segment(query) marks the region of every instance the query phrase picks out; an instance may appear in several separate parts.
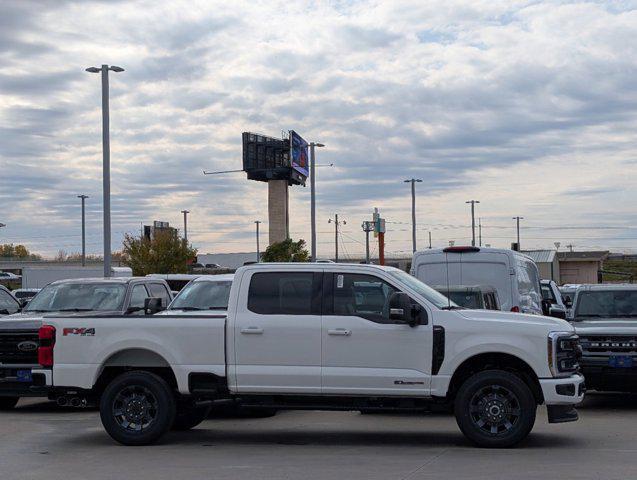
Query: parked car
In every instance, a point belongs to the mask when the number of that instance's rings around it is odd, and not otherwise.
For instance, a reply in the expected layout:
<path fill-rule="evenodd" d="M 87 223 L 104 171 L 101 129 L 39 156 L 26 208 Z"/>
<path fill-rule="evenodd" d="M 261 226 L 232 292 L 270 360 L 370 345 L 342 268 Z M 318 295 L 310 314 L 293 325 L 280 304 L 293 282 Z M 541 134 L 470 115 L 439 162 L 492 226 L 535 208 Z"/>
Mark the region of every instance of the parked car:
<path fill-rule="evenodd" d="M 158 279 L 166 281 L 172 291 L 180 292 L 189 282 L 201 276 L 201 274 L 148 274 L 147 277 L 148 278 Z"/>
<path fill-rule="evenodd" d="M 548 303 L 550 311 L 550 316 L 565 318 L 567 317 L 567 308 L 563 300 L 561 293 L 558 288 L 556 283 L 552 280 L 543 279 L 541 282 L 542 297 L 544 301 Z"/>
<path fill-rule="evenodd" d="M 38 355 L 38 347 L 41 343 L 36 330 L 53 315 L 64 315 L 68 318 L 75 318 L 65 331 L 61 331 L 59 335 L 94 335 L 95 331 L 86 328 L 85 319 L 89 317 L 110 317 L 121 318 L 130 323 L 131 316 L 155 313 L 165 308 L 172 299 L 166 282 L 154 279 L 129 277 L 130 278 L 103 278 L 62 280 L 51 283 L 40 291 L 21 312 L 4 317 L 0 321 L 0 409 L 12 408 L 18 401 L 20 397 L 46 397 L 50 394 L 41 377 L 31 375 L 32 369 L 37 368 L 42 359 Z"/>
<path fill-rule="evenodd" d="M 15 298 L 11 291 L 2 285 L 0 285 L 0 316 L 2 316 L 14 314 L 20 311 L 21 307 L 19 300 Z"/>
<path fill-rule="evenodd" d="M 582 350 L 581 367 L 586 379 L 587 388 L 600 391 L 637 391 L 637 284 L 600 284 L 598 285 L 584 285 L 577 288 L 573 308 L 572 321 L 576 331 L 580 337 Z"/>
<path fill-rule="evenodd" d="M 153 316 L 135 323 L 121 317 L 51 317 L 38 329 L 40 367 L 29 372 L 62 398 L 74 397 L 99 404 L 102 423 L 113 439 L 125 445 L 142 445 L 158 441 L 170 428 L 189 429 L 206 418 L 208 403 L 235 401 L 242 405 L 282 409 L 383 410 L 388 408 L 422 411 L 434 403 L 452 405 L 461 431 L 478 446 L 503 447 L 518 444 L 533 428 L 537 404 L 546 403 L 549 423 L 578 420 L 574 406 L 583 399 L 583 377 L 578 374 L 578 342 L 572 325 L 560 319 L 492 311 L 460 309 L 440 294 L 400 269 L 368 265 L 300 263 L 293 264 L 270 263 L 238 268 L 231 288 L 227 316 Z"/>
<path fill-rule="evenodd" d="M 41 289 L 39 288 L 22 288 L 18 289 L 12 290 L 12 294 L 20 301 L 26 300 L 27 301 L 31 300 Z"/>
<path fill-rule="evenodd" d="M 21 280 L 21 276 L 8 272 L 0 271 L 0 280 L 15 281 Z"/>
<path fill-rule="evenodd" d="M 580 284 L 566 284 L 558 287 L 562 297 L 567 313 L 567 318 L 570 318 L 572 315 L 572 307 L 575 299 L 575 295 L 577 291 L 577 288 L 581 286 Z"/>
<path fill-rule="evenodd" d="M 430 249 L 414 253 L 411 269 L 411 274 L 428 285 L 491 285 L 497 289 L 501 310 L 541 315 L 543 311 L 538 268 L 531 258 L 518 252 L 511 250 L 464 246 L 455 246 L 442 249 Z"/>
<path fill-rule="evenodd" d="M 187 284 L 177 295 L 165 311 L 158 313 L 168 315 L 197 315 L 207 312 L 218 315 L 225 315 L 228 307 L 228 301 L 234 274 L 224 274 L 222 275 L 203 275 L 198 277 Z"/>
<path fill-rule="evenodd" d="M 493 286 L 479 285 L 470 286 L 466 285 L 453 285 L 447 286 L 439 285 L 431 287 L 437 291 L 446 296 L 454 303 L 462 307 L 473 309 L 500 310 L 497 290 Z"/>

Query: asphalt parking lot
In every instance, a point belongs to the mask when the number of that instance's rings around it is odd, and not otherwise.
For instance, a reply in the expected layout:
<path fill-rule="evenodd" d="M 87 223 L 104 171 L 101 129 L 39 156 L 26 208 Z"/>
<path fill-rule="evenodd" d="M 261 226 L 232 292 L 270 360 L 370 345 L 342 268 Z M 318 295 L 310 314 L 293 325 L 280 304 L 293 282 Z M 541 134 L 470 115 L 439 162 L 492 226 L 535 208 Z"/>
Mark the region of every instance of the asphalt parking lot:
<path fill-rule="evenodd" d="M 190 479 L 421 479 L 427 478 L 474 479 L 629 479 L 637 476 L 637 395 L 589 394 L 582 408 L 579 422 L 561 425 L 547 425 L 545 409 L 540 408 L 535 429 L 521 447 L 508 450 L 485 450 L 471 447 L 460 433 L 452 417 L 444 414 L 416 415 L 362 415 L 352 412 L 282 412 L 270 419 L 210 419 L 191 432 L 169 434 L 161 444 L 150 447 L 123 447 L 114 443 L 102 429 L 97 411 L 62 409 L 51 403 L 33 400 L 22 401 L 15 411 L 0 413 L 0 476 L 1 480 L 52 479 Z"/>

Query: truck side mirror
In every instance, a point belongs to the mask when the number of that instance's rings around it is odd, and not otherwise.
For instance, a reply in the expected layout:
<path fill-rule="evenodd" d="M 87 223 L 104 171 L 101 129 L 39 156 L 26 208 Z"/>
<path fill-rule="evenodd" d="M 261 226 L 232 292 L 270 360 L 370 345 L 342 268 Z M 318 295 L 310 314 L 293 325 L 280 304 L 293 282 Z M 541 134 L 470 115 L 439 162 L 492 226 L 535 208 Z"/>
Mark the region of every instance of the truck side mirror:
<path fill-rule="evenodd" d="M 144 304 L 144 310 L 146 315 L 152 315 L 158 312 L 163 310 L 162 305 L 162 299 L 158 297 L 150 297 L 145 299 Z"/>
<path fill-rule="evenodd" d="M 552 304 L 550 300 L 544 299 L 541 301 L 542 311 L 543 315 L 548 316 L 550 315 L 550 312 Z"/>
<path fill-rule="evenodd" d="M 551 317 L 559 318 L 562 319 L 566 319 L 566 310 L 560 307 L 553 306 L 549 309 L 549 313 Z"/>
<path fill-rule="evenodd" d="M 568 296 L 566 296 L 563 301 L 564 305 L 568 308 L 571 308 L 573 304 L 573 303 L 570 297 Z"/>
<path fill-rule="evenodd" d="M 409 295 L 403 292 L 395 292 L 390 296 L 389 303 L 389 319 L 397 322 L 409 324 L 412 327 L 418 326 L 418 322 L 416 317 L 416 313 Z"/>

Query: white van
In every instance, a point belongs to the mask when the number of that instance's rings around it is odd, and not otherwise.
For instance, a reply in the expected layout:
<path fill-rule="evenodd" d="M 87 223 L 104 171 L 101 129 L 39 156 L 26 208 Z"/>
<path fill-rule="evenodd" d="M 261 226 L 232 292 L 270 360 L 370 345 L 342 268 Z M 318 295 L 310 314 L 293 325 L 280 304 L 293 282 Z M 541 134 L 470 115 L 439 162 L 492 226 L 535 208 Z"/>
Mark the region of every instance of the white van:
<path fill-rule="evenodd" d="M 542 315 L 542 298 L 538 268 L 530 257 L 512 250 L 464 246 L 454 246 L 442 249 L 433 249 L 416 252 L 413 256 L 411 274 L 428 285 L 473 285 L 480 284 L 493 286 L 497 290 L 501 310 Z"/>

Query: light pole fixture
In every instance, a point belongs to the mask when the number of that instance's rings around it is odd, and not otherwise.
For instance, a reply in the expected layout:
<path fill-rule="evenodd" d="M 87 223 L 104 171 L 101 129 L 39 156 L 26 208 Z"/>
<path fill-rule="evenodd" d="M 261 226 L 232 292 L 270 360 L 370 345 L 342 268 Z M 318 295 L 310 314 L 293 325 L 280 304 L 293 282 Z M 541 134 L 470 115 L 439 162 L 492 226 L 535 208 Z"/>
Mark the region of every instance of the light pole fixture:
<path fill-rule="evenodd" d="M 187 245 L 188 240 L 187 229 L 187 215 L 191 212 L 187 210 L 182 210 L 181 213 L 183 213 L 184 221 L 184 241 Z"/>
<path fill-rule="evenodd" d="M 311 201 L 311 261 L 315 263 L 317 254 L 316 251 L 316 205 L 315 172 L 316 165 L 315 158 L 315 148 L 325 147 L 325 144 L 314 142 L 309 143 L 310 151 L 310 179 Z"/>
<path fill-rule="evenodd" d="M 111 66 L 104 64 L 100 67 L 90 67 L 85 70 L 91 73 L 101 73 L 102 93 L 102 129 L 103 151 L 103 203 L 104 265 L 104 277 L 111 277 L 111 223 L 110 200 L 110 134 L 109 111 L 109 71 L 118 72 L 124 72 L 123 68 L 116 66 Z"/>
<path fill-rule="evenodd" d="M 524 219 L 524 217 L 518 216 L 514 217 L 511 218 L 515 220 L 516 220 L 517 240 L 517 251 L 521 251 L 520 242 L 520 220 L 523 219 Z"/>
<path fill-rule="evenodd" d="M 82 194 L 76 197 L 81 199 L 81 217 L 82 249 L 82 267 L 86 266 L 86 245 L 85 241 L 86 237 L 85 232 L 85 201 L 89 196 Z"/>
<path fill-rule="evenodd" d="M 262 222 L 258 220 L 254 221 L 254 222 L 256 226 L 256 245 L 257 251 L 256 260 L 258 264 L 260 261 L 260 232 L 259 234 L 260 229 L 260 225 Z"/>
<path fill-rule="evenodd" d="M 411 183 L 411 188 L 412 210 L 412 249 L 415 253 L 417 248 L 416 245 L 416 215 L 415 210 L 416 206 L 415 193 L 415 183 L 421 183 L 422 179 L 411 178 L 411 179 L 404 180 L 404 183 Z"/>
<path fill-rule="evenodd" d="M 464 203 L 469 204 L 471 204 L 471 210 L 472 232 L 472 246 L 475 246 L 476 242 L 475 235 L 475 204 L 479 204 L 481 202 L 477 200 L 470 200 Z"/>

